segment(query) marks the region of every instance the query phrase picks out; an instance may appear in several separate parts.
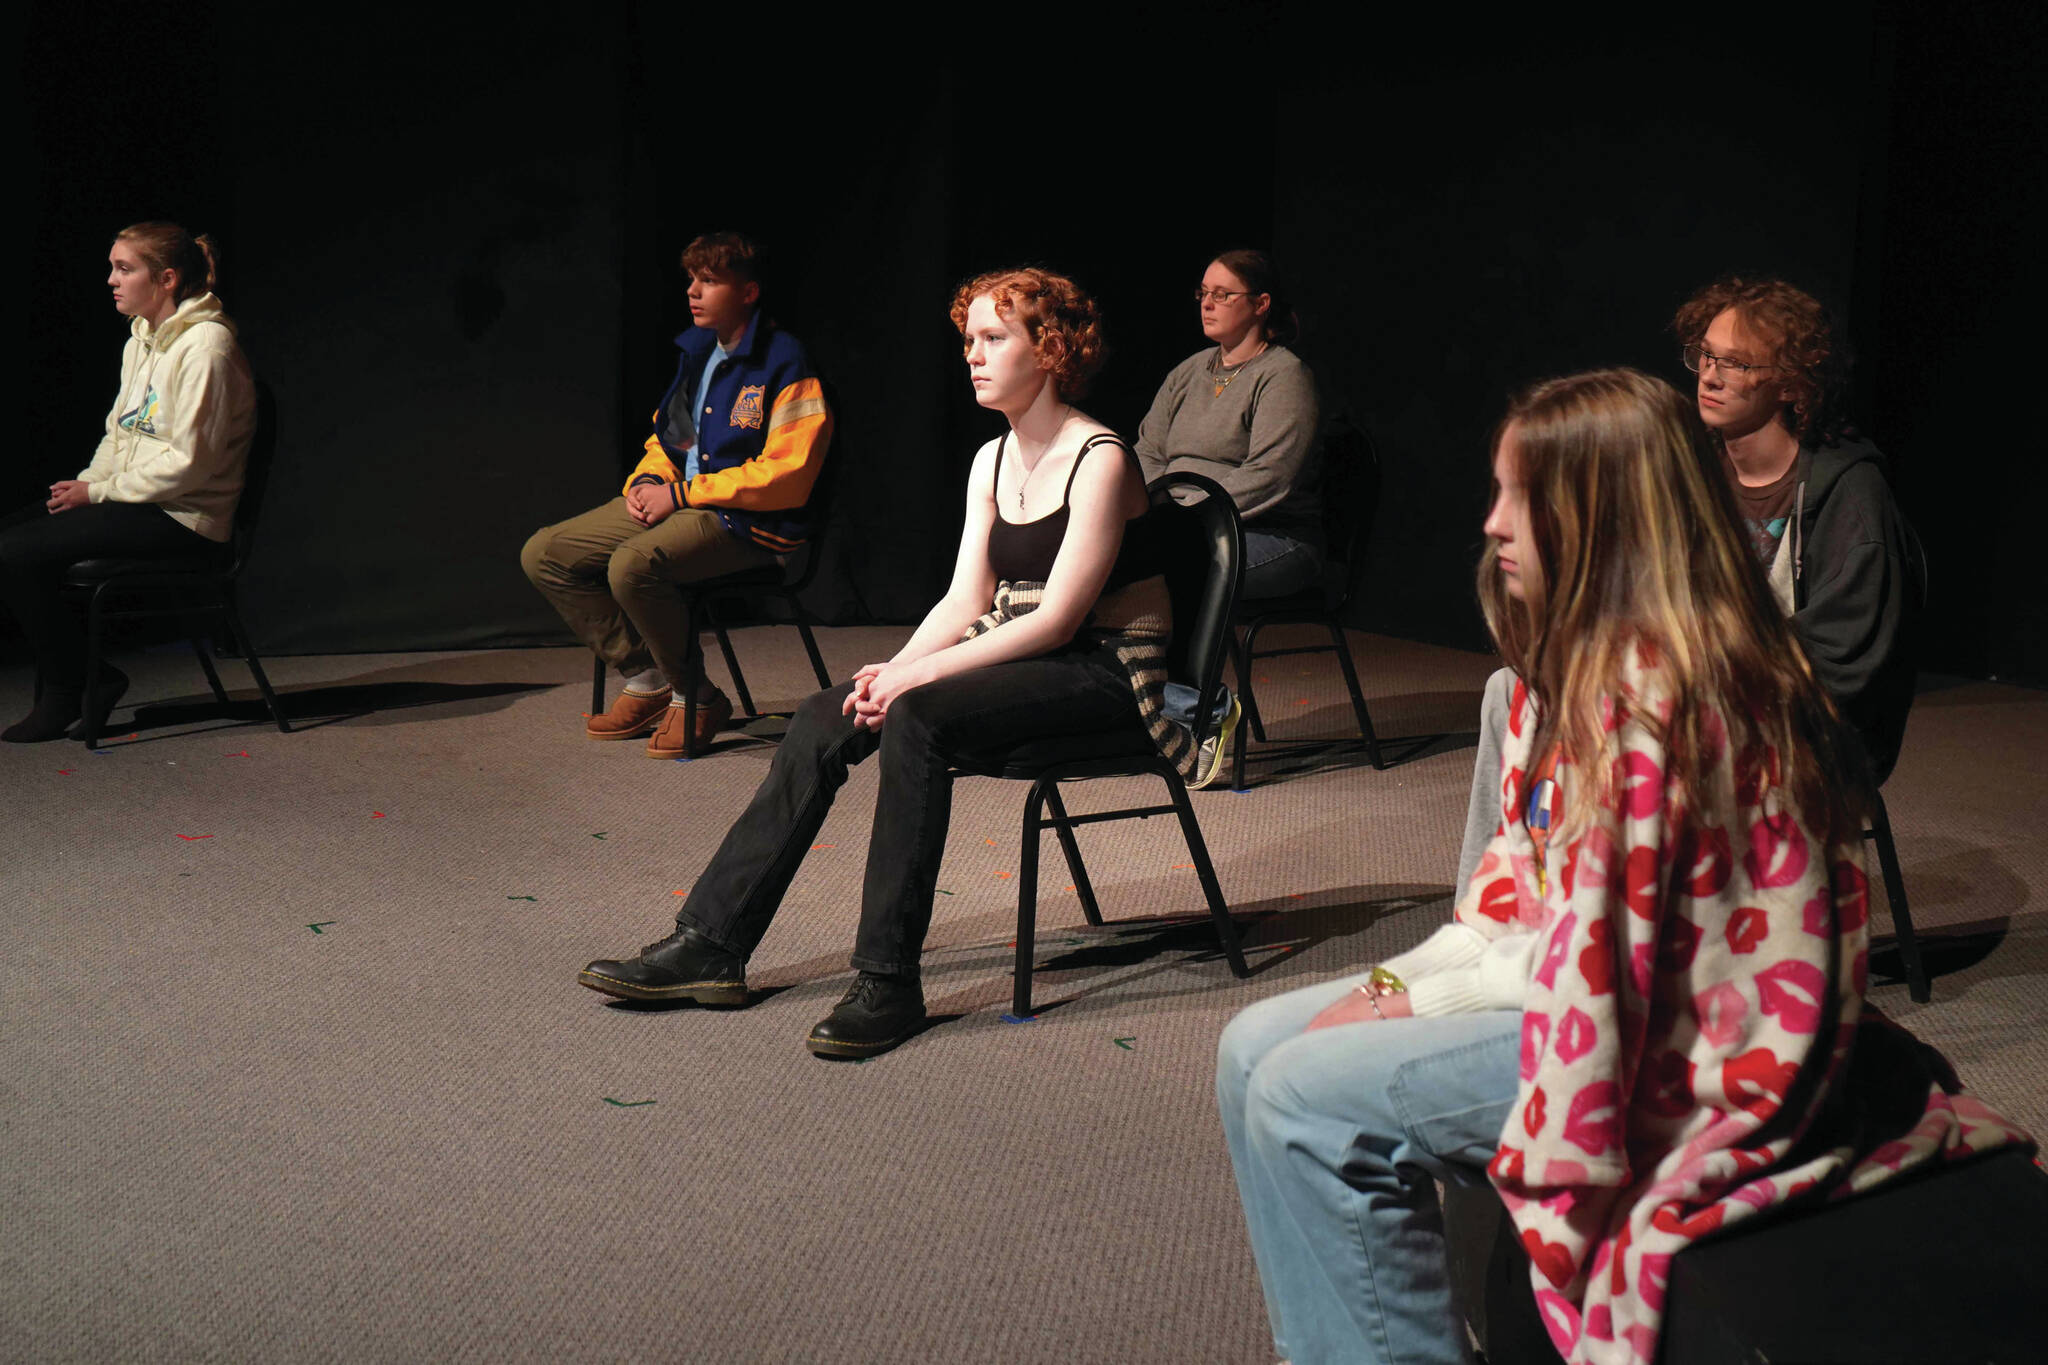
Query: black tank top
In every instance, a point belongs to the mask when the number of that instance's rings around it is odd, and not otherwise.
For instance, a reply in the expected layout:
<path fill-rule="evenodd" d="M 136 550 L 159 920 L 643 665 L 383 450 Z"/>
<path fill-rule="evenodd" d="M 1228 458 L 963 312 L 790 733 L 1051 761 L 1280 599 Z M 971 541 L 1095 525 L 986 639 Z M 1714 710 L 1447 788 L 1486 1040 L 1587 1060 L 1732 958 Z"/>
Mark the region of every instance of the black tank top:
<path fill-rule="evenodd" d="M 1127 445 L 1114 435 L 1105 433 L 1090 438 L 1075 455 L 1059 509 L 1028 523 L 1011 523 L 1002 517 L 999 505 L 990 533 L 988 551 L 990 565 L 1000 580 L 1042 582 L 1048 579 L 1069 524 L 1072 484 L 1088 451 L 1101 444 L 1113 444 L 1123 451 L 1126 459 L 1136 459 Z M 1160 572 L 1151 539 L 1148 518 L 1143 514 L 1126 522 L 1119 553 L 1103 591 L 1108 592 Z M 998 448 L 991 494 L 999 487 L 1001 465 L 1010 433 L 1005 433 Z"/>

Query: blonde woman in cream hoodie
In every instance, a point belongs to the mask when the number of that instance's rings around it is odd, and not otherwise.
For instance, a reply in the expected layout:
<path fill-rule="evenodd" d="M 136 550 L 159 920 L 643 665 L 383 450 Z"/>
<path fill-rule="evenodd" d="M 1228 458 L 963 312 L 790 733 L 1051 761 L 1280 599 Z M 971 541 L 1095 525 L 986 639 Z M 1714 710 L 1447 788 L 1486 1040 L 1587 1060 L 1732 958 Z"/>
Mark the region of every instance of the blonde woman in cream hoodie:
<path fill-rule="evenodd" d="M 70 564 L 96 557 L 156 558 L 216 554 L 228 543 L 256 418 L 255 383 L 230 321 L 213 293 L 216 253 L 208 237 L 195 238 L 174 224 L 151 222 L 124 228 L 110 248 L 108 282 L 117 311 L 132 319 L 118 394 L 91 462 L 77 477 L 52 483 L 48 499 L 0 519 L 0 596 L 30 642 L 37 670 L 37 700 L 30 714 L 0 732 L 0 741 L 33 742 L 61 738 L 90 703 L 102 721 L 127 687 L 127 678 L 106 668 L 92 698 L 84 697 L 82 626 L 76 613 L 60 599 L 62 581 Z"/>

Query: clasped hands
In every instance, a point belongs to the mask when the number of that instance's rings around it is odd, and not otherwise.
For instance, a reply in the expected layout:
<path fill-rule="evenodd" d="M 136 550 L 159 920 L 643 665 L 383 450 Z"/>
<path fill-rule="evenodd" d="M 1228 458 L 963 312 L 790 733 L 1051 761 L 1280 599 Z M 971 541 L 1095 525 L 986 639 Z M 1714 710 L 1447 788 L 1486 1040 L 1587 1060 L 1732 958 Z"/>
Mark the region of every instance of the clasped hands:
<path fill-rule="evenodd" d="M 88 485 L 81 481 L 73 480 L 64 480 L 50 485 L 50 496 L 46 503 L 47 510 L 52 514 L 88 505 L 90 499 Z"/>
<path fill-rule="evenodd" d="M 852 690 L 842 707 L 842 714 L 852 716 L 857 728 L 879 730 L 884 722 L 890 704 L 904 693 L 931 680 L 923 660 L 907 662 L 890 662 L 865 665 L 854 674 Z"/>
<path fill-rule="evenodd" d="M 629 513 L 635 521 L 644 526 L 651 527 L 659 523 L 674 511 L 676 498 L 669 485 L 663 483 L 638 484 L 629 489 L 626 496 Z"/>

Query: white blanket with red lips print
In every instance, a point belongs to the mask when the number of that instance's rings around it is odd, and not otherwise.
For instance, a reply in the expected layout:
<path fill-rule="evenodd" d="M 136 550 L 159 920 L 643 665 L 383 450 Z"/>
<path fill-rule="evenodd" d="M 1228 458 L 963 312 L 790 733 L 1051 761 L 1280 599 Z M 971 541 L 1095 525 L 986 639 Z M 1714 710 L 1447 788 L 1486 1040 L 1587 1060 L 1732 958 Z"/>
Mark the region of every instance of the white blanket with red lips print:
<path fill-rule="evenodd" d="M 1532 701 L 1516 683 L 1503 762 L 1502 825 L 1454 914 L 1489 937 L 1532 930 L 1542 936 L 1524 1006 L 1519 1097 L 1489 1170 L 1530 1257 L 1538 1306 L 1561 1356 L 1588 1365 L 1648 1365 L 1655 1357 L 1670 1259 L 1689 1242 L 1796 1199 L 1841 1198 L 1924 1162 L 1958 1158 L 2030 1138 L 1958 1088 L 1938 1055 L 1864 1014 L 1869 886 L 1854 848 L 1819 849 L 1784 801 L 1771 751 L 1732 754 L 1719 718 L 1693 820 L 1663 778 L 1664 747 L 1642 717 L 1669 714 L 1670 699 L 1651 651 L 1640 650 L 1609 721 L 1619 731 L 1613 790 L 1582 836 L 1548 851 L 1548 891 L 1539 891 L 1534 848 L 1521 811 L 1536 726 Z M 1563 770 L 1559 778 L 1566 803 L 1595 795 Z"/>

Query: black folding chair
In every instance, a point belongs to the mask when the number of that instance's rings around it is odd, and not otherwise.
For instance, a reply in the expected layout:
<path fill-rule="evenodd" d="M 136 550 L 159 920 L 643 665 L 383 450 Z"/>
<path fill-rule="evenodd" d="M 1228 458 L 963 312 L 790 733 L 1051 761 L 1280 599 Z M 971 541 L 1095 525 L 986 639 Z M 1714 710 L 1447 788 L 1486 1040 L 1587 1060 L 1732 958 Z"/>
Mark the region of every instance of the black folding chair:
<path fill-rule="evenodd" d="M 725 576 L 676 586 L 689 615 L 691 631 L 711 627 L 739 696 L 741 716 L 751 721 L 759 717 L 724 622 L 718 615 L 719 603 L 742 602 L 752 607 L 763 601 L 780 601 L 797 628 L 820 688 L 833 685 L 799 597 L 813 582 L 821 562 L 833 504 L 833 491 L 846 455 L 836 420 L 832 442 L 807 503 L 812 531 L 805 544 L 783 558 L 782 562 Z M 694 734 L 700 676 L 669 681 L 684 700 L 686 733 Z M 606 667 L 601 658 L 594 658 L 591 715 L 606 711 L 605 683 Z M 832 385 L 826 388 L 828 405 L 835 414 L 840 411 Z"/>
<path fill-rule="evenodd" d="M 272 719 L 282 734 L 291 731 L 236 607 L 235 583 L 244 568 L 257 525 L 276 446 L 276 404 L 269 385 L 256 381 L 257 425 L 246 461 L 243 489 L 237 504 L 230 542 L 214 553 L 164 558 L 95 558 L 74 563 L 66 573 L 66 594 L 85 597 L 87 617 L 86 706 L 79 736 L 88 748 L 98 746 L 99 719 L 90 701 L 96 690 L 104 651 L 105 624 L 109 619 L 166 616 L 185 618 L 187 633 L 214 697 L 225 708 L 231 704 L 215 665 L 207 631 L 197 628 L 201 622 L 224 624 L 249 668 Z"/>
<path fill-rule="evenodd" d="M 796 573 L 790 573 L 787 564 L 770 566 L 677 587 L 695 631 L 706 624 L 713 630 L 740 699 L 741 713 L 750 720 L 759 718 L 724 621 L 717 616 L 719 602 L 780 600 L 796 626 L 821 689 L 832 684 L 799 596 L 811 584 L 820 562 L 824 529 L 820 525 L 806 543 L 787 558 L 796 564 Z M 699 677 L 671 681 L 685 705 L 687 733 L 693 733 Z M 605 711 L 606 666 L 601 658 L 594 658 L 591 711 L 594 716 Z"/>
<path fill-rule="evenodd" d="M 1005 752 L 955 755 L 953 776 L 979 775 L 1031 782 L 1022 815 L 1013 1011 L 1018 1019 L 1030 1015 L 1040 833 L 1051 828 L 1059 840 L 1085 916 L 1092 926 L 1105 923 L 1073 832 L 1080 825 L 1169 814 L 1176 816 L 1226 957 L 1238 978 L 1250 975 L 1182 776 L 1156 749 L 1142 729 L 1134 725 L 1113 731 L 1038 740 Z M 1151 484 L 1151 528 L 1163 556 L 1176 626 L 1168 658 L 1169 677 L 1190 682 L 1200 694 L 1193 740 L 1197 748 L 1214 734 L 1213 710 L 1221 692 L 1223 659 L 1230 645 L 1229 623 L 1242 572 L 1243 541 L 1238 516 L 1229 495 L 1207 477 L 1177 473 Z M 1168 803 L 1070 815 L 1059 790 L 1061 782 L 1141 775 L 1158 776 L 1167 786 Z M 1202 501 L 1183 507 L 1169 495 L 1173 487 L 1194 488 L 1207 495 Z"/>
<path fill-rule="evenodd" d="M 1232 788 L 1244 790 L 1248 733 L 1261 744 L 1263 758 L 1328 749 L 1334 741 L 1295 741 L 1269 744 L 1253 684 L 1257 660 L 1328 652 L 1336 655 L 1349 695 L 1355 720 L 1374 769 L 1386 767 L 1344 633 L 1343 616 L 1350 600 L 1359 557 L 1377 507 L 1381 472 L 1376 449 L 1366 432 L 1344 420 L 1331 423 L 1324 440 L 1324 499 L 1327 554 L 1322 581 L 1287 597 L 1239 601 L 1233 624 L 1243 634 L 1236 641 L 1232 659 L 1244 716 L 1234 738 Z M 1273 625 L 1322 625 L 1331 643 L 1261 650 L 1256 647 L 1260 632 Z"/>

